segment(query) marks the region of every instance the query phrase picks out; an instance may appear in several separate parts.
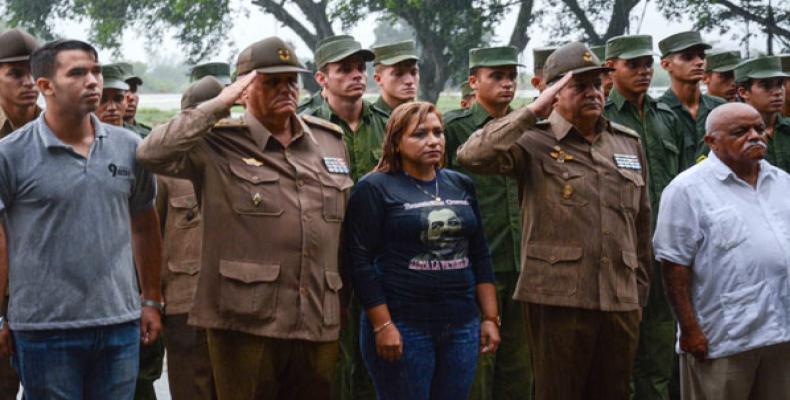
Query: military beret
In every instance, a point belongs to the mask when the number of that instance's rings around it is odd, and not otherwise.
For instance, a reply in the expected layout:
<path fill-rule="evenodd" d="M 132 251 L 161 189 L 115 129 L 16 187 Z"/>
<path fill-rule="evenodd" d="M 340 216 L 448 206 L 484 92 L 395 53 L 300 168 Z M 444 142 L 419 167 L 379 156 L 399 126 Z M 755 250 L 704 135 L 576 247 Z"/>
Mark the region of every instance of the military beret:
<path fill-rule="evenodd" d="M 406 60 L 419 60 L 416 49 L 416 43 L 412 40 L 398 42 L 376 46 L 371 49 L 375 55 L 374 64 L 380 64 L 390 66 Z"/>
<path fill-rule="evenodd" d="M 138 76 L 134 74 L 134 72 L 132 64 L 125 62 L 121 62 L 117 63 L 114 63 L 120 66 L 124 74 L 123 81 L 131 85 L 142 85 L 143 83 L 142 79 Z"/>
<path fill-rule="evenodd" d="M 738 84 L 752 79 L 787 78 L 790 76 L 782 71 L 781 60 L 776 56 L 762 56 L 743 61 L 736 66 L 735 71 L 735 79 Z"/>
<path fill-rule="evenodd" d="M 122 66 L 118 63 L 111 64 L 102 65 L 103 87 L 105 89 L 129 90 L 129 85 L 124 79 L 126 74 Z"/>
<path fill-rule="evenodd" d="M 649 35 L 623 35 L 610 38 L 607 42 L 605 58 L 610 59 L 617 58 L 627 60 L 648 56 L 653 56 L 653 48 L 652 37 Z"/>
<path fill-rule="evenodd" d="M 790 54 L 783 54 L 779 56 L 782 67 L 783 72 L 788 73 L 790 73 Z"/>
<path fill-rule="evenodd" d="M 230 66 L 228 63 L 218 62 L 211 62 L 209 63 L 200 64 L 193 67 L 190 72 L 190 82 L 195 82 L 206 76 L 213 76 L 225 85 L 229 85 L 231 82 L 231 77 Z"/>
<path fill-rule="evenodd" d="M 353 55 L 359 54 L 366 63 L 374 60 L 375 56 L 372 51 L 362 48 L 361 44 L 355 40 L 351 35 L 338 35 L 323 39 L 318 45 L 315 51 L 315 64 L 319 69 L 330 63 L 338 62 Z"/>
<path fill-rule="evenodd" d="M 278 37 L 273 36 L 254 43 L 245 48 L 238 56 L 236 69 L 239 76 L 254 70 L 261 73 L 309 72 L 299 61 L 297 56 L 291 47 Z"/>
<path fill-rule="evenodd" d="M 665 38 L 658 43 L 659 49 L 661 53 L 661 57 L 663 58 L 671 54 L 680 52 L 687 49 L 698 46 L 701 46 L 706 49 L 710 49 L 712 47 L 703 41 L 699 32 L 697 31 L 687 31 L 678 33 Z"/>
<path fill-rule="evenodd" d="M 212 75 L 206 75 L 192 83 L 191 83 L 181 97 L 181 110 L 183 110 L 197 106 L 197 105 L 215 97 L 224 89 L 225 83 L 221 81 L 216 77 Z"/>
<path fill-rule="evenodd" d="M 475 93 L 475 90 L 469 85 L 468 81 L 466 81 L 461 84 L 461 95 L 462 97 L 466 97 Z"/>
<path fill-rule="evenodd" d="M 706 72 L 728 72 L 734 70 L 738 63 L 742 61 L 740 51 L 734 51 L 718 49 L 712 49 L 706 52 Z"/>
<path fill-rule="evenodd" d="M 542 48 L 537 48 L 533 49 L 533 69 L 536 71 L 543 68 L 547 59 L 558 47 L 544 47 Z"/>
<path fill-rule="evenodd" d="M 31 54 L 40 46 L 35 38 L 23 30 L 17 28 L 13 28 L 5 31 L 0 34 L 0 62 L 13 62 L 29 60 Z"/>
<path fill-rule="evenodd" d="M 569 72 L 576 74 L 593 71 L 606 72 L 614 69 L 602 65 L 601 61 L 582 43 L 578 42 L 573 42 L 559 48 L 548 57 L 544 66 L 543 75 L 544 81 L 549 84 Z"/>
<path fill-rule="evenodd" d="M 504 46 L 500 47 L 474 48 L 469 50 L 469 68 L 482 67 L 511 66 L 524 66 L 518 63 L 518 50 L 512 46 Z"/>

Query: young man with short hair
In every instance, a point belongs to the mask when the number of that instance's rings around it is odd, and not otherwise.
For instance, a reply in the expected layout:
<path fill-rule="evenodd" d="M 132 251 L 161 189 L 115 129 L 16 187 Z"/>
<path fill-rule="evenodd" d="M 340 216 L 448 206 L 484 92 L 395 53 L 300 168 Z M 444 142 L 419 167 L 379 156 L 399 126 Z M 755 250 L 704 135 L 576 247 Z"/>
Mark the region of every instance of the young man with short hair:
<path fill-rule="evenodd" d="M 418 92 L 420 79 L 418 62 L 419 58 L 416 53 L 416 47 L 414 41 L 409 40 L 377 46 L 372 48 L 375 55 L 374 64 L 374 79 L 380 89 L 380 96 L 373 105 L 389 117 L 393 109 L 402 104 L 416 99 Z"/>
<path fill-rule="evenodd" d="M 124 127 L 124 117 L 128 104 L 128 100 L 127 93 L 129 89 L 129 85 L 123 81 L 124 76 L 124 72 L 121 65 L 115 64 L 107 64 L 102 67 L 103 85 L 102 95 L 100 103 L 95 113 L 102 122 L 120 127 Z"/>
<path fill-rule="evenodd" d="M 546 84 L 543 78 L 543 71 L 544 65 L 547 59 L 558 47 L 544 47 L 542 48 L 535 48 L 533 51 L 533 76 L 530 82 L 535 89 L 542 93 L 545 90 Z"/>
<path fill-rule="evenodd" d="M 707 94 L 725 99 L 728 102 L 736 101 L 736 90 L 734 74 L 734 69 L 741 60 L 741 56 L 739 51 L 718 50 L 711 50 L 706 52 L 706 63 L 705 74 L 703 80 L 707 88 Z"/>
<path fill-rule="evenodd" d="M 124 115 L 124 127 L 138 134 L 141 138 L 145 138 L 151 131 L 151 127 L 141 123 L 135 119 L 139 102 L 139 96 L 138 92 L 139 86 L 143 85 L 142 79 L 134 73 L 133 66 L 129 63 L 117 63 L 122 67 L 125 74 L 123 80 L 128 84 L 129 88 L 127 92 L 127 106 Z"/>

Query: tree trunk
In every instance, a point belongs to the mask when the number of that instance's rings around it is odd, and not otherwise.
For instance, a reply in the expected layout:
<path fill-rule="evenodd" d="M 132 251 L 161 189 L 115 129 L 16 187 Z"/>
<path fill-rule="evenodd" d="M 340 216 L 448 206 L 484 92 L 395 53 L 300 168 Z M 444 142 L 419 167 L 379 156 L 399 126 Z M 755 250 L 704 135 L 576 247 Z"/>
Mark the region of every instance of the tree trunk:
<path fill-rule="evenodd" d="M 423 45 L 421 55 L 422 62 L 420 72 L 420 98 L 424 100 L 435 104 L 438 100 L 447 80 L 449 76 L 449 65 L 442 53 L 441 44 L 426 40 L 427 41 L 420 40 Z"/>
<path fill-rule="evenodd" d="M 525 49 L 530 40 L 527 30 L 532 21 L 532 11 L 534 4 L 534 0 L 521 0 L 517 20 L 510 38 L 509 45 L 516 47 L 519 53 Z"/>

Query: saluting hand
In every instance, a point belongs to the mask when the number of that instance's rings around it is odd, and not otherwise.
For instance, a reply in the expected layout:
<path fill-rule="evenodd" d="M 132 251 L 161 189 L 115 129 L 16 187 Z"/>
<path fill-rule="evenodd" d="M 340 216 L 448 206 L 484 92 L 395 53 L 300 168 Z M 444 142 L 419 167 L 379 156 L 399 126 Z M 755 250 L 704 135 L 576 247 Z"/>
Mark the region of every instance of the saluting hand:
<path fill-rule="evenodd" d="M 255 71 L 251 72 L 239 77 L 231 84 L 225 87 L 216 98 L 220 100 L 230 108 L 241 98 L 247 88 L 255 79 L 259 74 Z"/>
<path fill-rule="evenodd" d="M 563 88 L 569 83 L 573 75 L 571 72 L 565 74 L 559 81 L 549 86 L 539 95 L 537 99 L 528 105 L 527 107 L 533 114 L 539 118 L 545 118 L 549 116 L 553 108 L 554 103 L 559 92 Z"/>

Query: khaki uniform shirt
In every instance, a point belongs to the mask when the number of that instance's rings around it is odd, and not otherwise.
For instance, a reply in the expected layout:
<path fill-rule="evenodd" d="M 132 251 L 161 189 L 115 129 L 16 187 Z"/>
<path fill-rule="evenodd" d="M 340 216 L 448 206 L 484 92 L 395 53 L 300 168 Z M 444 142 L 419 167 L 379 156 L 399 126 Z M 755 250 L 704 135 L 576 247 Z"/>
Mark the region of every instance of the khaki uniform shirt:
<path fill-rule="evenodd" d="M 197 201 L 192 183 L 188 180 L 162 176 L 157 176 L 157 194 L 156 205 L 160 220 L 163 240 L 163 249 L 161 281 L 167 315 L 181 314 L 188 313 L 192 307 L 192 302 L 196 291 L 200 268 L 200 260 L 203 229 Z"/>
<path fill-rule="evenodd" d="M 514 299 L 532 303 L 608 311 L 633 311 L 646 304 L 649 292 L 651 256 L 650 235 L 650 203 L 646 185 L 647 177 L 646 159 L 637 134 L 626 127 L 610 123 L 603 118 L 599 119 L 598 134 L 590 144 L 556 111 L 540 123 L 528 108 L 522 108 L 491 122 L 473 134 L 458 152 L 458 162 L 469 170 L 479 173 L 504 174 L 515 176 L 521 190 L 521 207 L 523 215 L 522 268 Z"/>
<path fill-rule="evenodd" d="M 11 133 L 21 127 L 15 127 L 7 116 L 4 110 L 0 106 L 0 138 L 6 137 Z M 36 112 L 35 113 L 35 117 L 39 116 L 42 110 L 37 106 L 35 108 Z"/>
<path fill-rule="evenodd" d="M 159 174 L 191 179 L 200 200 L 204 227 L 200 278 L 189 323 L 200 327 L 233 330 L 266 337 L 326 342 L 338 339 L 340 319 L 340 303 L 338 292 L 342 286 L 338 256 L 340 229 L 347 199 L 352 182 L 347 172 L 348 159 L 339 128 L 325 121 L 308 117 L 292 117 L 293 141 L 284 148 L 260 122 L 246 112 L 242 119 L 216 121 L 226 110 L 221 101 L 215 99 L 183 112 L 168 123 L 155 128 L 138 150 L 138 159 L 144 165 Z"/>

